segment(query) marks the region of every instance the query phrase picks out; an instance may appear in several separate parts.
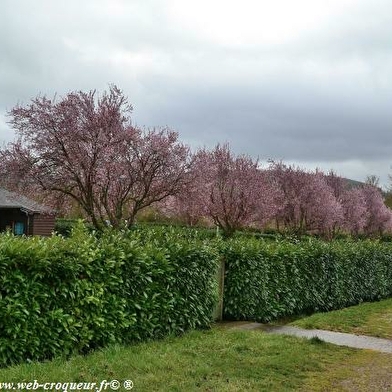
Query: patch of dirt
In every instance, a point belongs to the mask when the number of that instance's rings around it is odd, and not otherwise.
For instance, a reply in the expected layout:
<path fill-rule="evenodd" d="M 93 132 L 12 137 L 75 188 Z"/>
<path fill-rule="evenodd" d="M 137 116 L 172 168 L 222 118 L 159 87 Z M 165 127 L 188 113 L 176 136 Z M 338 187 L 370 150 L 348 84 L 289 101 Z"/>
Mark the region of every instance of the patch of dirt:
<path fill-rule="evenodd" d="M 392 365 L 390 356 L 385 357 L 386 363 L 380 363 L 379 359 L 370 362 L 365 366 L 355 369 L 356 376 L 342 381 L 339 383 L 343 391 L 351 392 L 370 391 L 380 392 L 387 391 L 392 391 Z"/>

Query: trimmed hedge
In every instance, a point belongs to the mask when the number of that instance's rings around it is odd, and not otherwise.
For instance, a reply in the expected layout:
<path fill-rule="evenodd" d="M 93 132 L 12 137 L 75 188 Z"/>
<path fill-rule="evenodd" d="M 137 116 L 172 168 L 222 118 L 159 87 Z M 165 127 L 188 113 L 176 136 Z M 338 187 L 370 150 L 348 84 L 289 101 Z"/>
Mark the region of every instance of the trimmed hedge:
<path fill-rule="evenodd" d="M 268 321 L 285 316 L 337 309 L 357 304 L 366 301 L 372 301 L 392 296 L 392 245 L 373 241 L 352 242 L 346 241 L 336 241 L 329 243 L 316 240 L 294 243 L 286 241 L 272 243 L 250 240 L 245 241 L 235 240 L 225 244 L 223 251 L 226 264 L 224 298 L 224 315 L 225 319 Z"/>
<path fill-rule="evenodd" d="M 76 353 L 84 353 L 111 343 L 126 343 L 164 337 L 169 334 L 178 334 L 189 329 L 210 327 L 217 301 L 217 267 L 223 257 L 226 264 L 224 294 L 224 318 L 228 319 L 265 321 L 296 314 L 326 311 L 392 296 L 392 244 L 373 241 L 336 241 L 328 243 L 312 239 L 304 241 L 286 240 L 276 241 L 251 238 L 240 238 L 224 241 L 214 238 L 209 231 L 166 227 L 136 227 L 128 232 L 108 231 L 102 234 L 93 234 L 79 224 L 74 227 L 71 238 L 57 237 L 46 238 L 16 237 L 10 234 L 0 235 L 0 366 L 32 360 L 41 360 Z"/>
<path fill-rule="evenodd" d="M 68 240 L 61 237 L 41 238 L 20 238 L 7 234 L 0 236 L 0 366 L 26 361 L 39 360 L 76 353 L 85 353 L 95 348 L 104 346 L 110 343 L 124 343 L 162 337 L 169 334 L 177 334 L 191 328 L 206 328 L 211 325 L 213 312 L 217 299 L 216 269 L 218 256 L 211 248 L 198 241 L 160 239 L 148 244 L 142 244 L 139 236 L 132 233 L 107 233 L 99 237 L 89 234 L 79 225 Z"/>

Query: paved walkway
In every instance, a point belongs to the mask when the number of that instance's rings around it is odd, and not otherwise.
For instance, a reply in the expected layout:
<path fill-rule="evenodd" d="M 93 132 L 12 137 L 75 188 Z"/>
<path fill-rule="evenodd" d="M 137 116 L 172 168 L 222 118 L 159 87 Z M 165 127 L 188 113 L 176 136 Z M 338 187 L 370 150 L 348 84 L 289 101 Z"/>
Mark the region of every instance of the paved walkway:
<path fill-rule="evenodd" d="M 363 349 L 369 349 L 387 353 L 392 353 L 392 340 L 378 338 L 360 335 L 357 335 L 345 333 L 320 330 L 310 330 L 289 326 L 271 326 L 259 323 L 232 323 L 232 327 L 249 330 L 256 330 L 258 329 L 268 333 L 274 333 L 309 338 L 316 337 L 326 342 L 332 343 L 337 345 Z"/>

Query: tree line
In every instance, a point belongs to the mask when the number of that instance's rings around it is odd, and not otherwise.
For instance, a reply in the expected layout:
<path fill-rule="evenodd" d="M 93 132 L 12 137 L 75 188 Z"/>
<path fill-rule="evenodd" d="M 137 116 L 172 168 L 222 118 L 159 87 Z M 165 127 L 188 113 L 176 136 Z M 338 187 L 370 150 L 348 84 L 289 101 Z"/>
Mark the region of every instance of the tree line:
<path fill-rule="evenodd" d="M 380 190 L 373 183 L 357 187 L 349 187 L 347 181 L 333 172 L 309 171 L 279 162 L 271 162 L 264 168 L 253 158 L 245 154 L 234 155 L 228 144 L 219 144 L 211 149 L 204 148 L 194 152 L 185 144 L 180 141 L 177 133 L 167 128 L 144 129 L 133 126 L 131 120 L 132 108 L 123 92 L 117 86 L 110 86 L 109 90 L 100 95 L 96 91 L 82 92 L 71 92 L 59 99 L 50 99 L 45 96 L 37 96 L 27 105 L 17 105 L 9 113 L 9 122 L 16 132 L 16 139 L 0 149 L 0 185 L 44 202 L 65 215 L 76 208 L 99 230 L 109 225 L 116 228 L 131 227 L 140 212 L 152 206 L 165 216 L 193 225 L 201 223 L 218 225 L 228 237 L 240 228 L 253 227 L 260 228 L 271 227 L 300 234 L 315 233 L 330 238 L 341 232 L 353 234 L 378 235 L 392 230 L 392 213 L 385 204 Z"/>

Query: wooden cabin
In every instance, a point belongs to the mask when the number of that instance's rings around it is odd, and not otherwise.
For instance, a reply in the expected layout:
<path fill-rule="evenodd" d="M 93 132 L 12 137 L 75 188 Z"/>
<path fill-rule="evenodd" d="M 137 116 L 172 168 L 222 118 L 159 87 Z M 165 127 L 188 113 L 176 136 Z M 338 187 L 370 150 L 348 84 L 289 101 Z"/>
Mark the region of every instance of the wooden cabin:
<path fill-rule="evenodd" d="M 0 188 L 0 231 L 10 230 L 16 235 L 33 235 L 50 236 L 54 230 L 55 224 L 55 214 L 53 210 L 14 192 L 11 192 L 3 188 Z"/>

